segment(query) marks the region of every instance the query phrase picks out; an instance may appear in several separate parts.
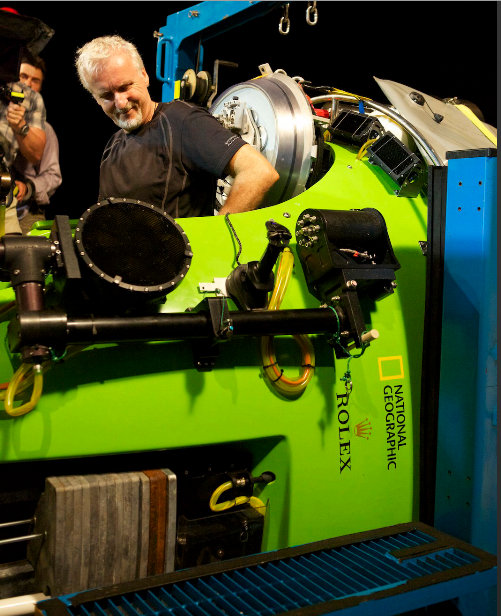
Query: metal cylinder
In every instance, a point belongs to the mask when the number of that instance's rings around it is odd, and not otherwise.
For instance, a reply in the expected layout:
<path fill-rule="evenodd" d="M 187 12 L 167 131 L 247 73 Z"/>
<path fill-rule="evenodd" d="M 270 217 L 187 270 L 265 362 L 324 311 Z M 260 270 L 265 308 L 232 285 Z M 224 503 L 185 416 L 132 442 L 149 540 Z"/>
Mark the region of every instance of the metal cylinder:
<path fill-rule="evenodd" d="M 18 319 L 12 323 L 9 332 L 9 346 L 14 353 L 19 346 L 40 345 L 92 344 L 93 343 L 155 341 L 205 339 L 212 339 L 214 334 L 210 312 L 164 314 L 135 317 L 71 317 L 61 313 L 56 318 L 53 313 L 52 312 L 20 313 Z M 234 336 L 254 336 L 332 333 L 338 330 L 338 320 L 331 309 L 327 308 L 271 311 L 266 310 L 252 311 L 233 311 L 228 313 L 227 319 L 232 323 Z"/>

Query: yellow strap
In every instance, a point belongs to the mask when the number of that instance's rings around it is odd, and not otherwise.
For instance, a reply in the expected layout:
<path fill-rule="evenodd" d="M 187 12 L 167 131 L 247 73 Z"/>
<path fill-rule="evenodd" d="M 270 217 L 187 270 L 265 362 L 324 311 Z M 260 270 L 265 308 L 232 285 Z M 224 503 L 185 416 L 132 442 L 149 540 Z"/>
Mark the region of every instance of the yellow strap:
<path fill-rule="evenodd" d="M 472 111 L 466 106 L 461 104 L 457 104 L 456 106 L 466 117 L 470 119 L 473 123 L 493 144 L 497 146 L 497 138 Z"/>

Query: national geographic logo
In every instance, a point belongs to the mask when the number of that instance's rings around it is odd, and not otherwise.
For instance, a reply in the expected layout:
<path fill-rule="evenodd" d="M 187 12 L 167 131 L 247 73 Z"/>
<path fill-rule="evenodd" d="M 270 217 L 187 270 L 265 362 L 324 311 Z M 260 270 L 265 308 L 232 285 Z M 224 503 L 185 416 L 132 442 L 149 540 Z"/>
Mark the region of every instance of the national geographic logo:
<path fill-rule="evenodd" d="M 407 445 L 405 403 L 403 391 L 403 387 L 400 383 L 399 385 L 388 385 L 384 386 L 383 391 L 385 406 L 386 440 L 387 470 L 396 469 L 398 451 L 403 447 Z"/>

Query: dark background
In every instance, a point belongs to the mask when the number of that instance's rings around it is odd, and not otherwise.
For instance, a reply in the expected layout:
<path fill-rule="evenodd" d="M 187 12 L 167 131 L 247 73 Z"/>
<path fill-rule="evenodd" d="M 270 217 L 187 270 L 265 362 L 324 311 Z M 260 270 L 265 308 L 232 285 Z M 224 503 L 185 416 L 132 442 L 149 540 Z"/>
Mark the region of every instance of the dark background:
<path fill-rule="evenodd" d="M 455 96 L 473 101 L 480 107 L 487 122 L 497 127 L 497 2 L 486 1 L 466 2 L 317 1 L 318 25 L 309 27 L 305 20 L 307 1 L 297 0 L 289 4 L 290 32 L 286 37 L 278 33 L 278 24 L 283 11 L 280 4 L 268 14 L 207 42 L 204 46 L 204 69 L 212 72 L 214 59 L 238 62 L 240 68 L 220 68 L 220 93 L 228 86 L 259 75 L 258 65 L 268 61 L 273 70 L 282 68 L 291 76 L 299 75 L 316 85 L 328 85 L 374 99 L 383 103 L 388 102 L 372 76 L 399 82 L 440 98 Z M 150 91 L 154 100 L 161 101 L 161 84 L 156 78 L 156 40 L 152 34 L 165 25 L 167 15 L 194 6 L 193 2 L 133 2 L 129 1 L 91 2 L 5 2 L 1 6 L 11 6 L 22 14 L 37 17 L 56 31 L 41 54 L 49 67 L 42 93 L 46 104 L 48 121 L 54 126 L 59 139 L 63 184 L 54 195 L 49 216 L 60 213 L 76 216 L 96 202 L 100 154 L 105 144 L 116 128 L 79 83 L 74 66 L 75 50 L 94 37 L 109 34 L 119 34 L 137 45 L 150 77 Z"/>

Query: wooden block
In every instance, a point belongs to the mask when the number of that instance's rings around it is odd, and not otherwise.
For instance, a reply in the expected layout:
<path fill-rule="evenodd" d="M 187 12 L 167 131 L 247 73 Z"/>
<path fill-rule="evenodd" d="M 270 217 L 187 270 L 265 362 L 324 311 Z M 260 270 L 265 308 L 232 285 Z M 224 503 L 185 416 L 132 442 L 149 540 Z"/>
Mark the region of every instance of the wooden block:
<path fill-rule="evenodd" d="M 163 573 L 165 557 L 166 520 L 167 476 L 160 470 L 149 470 L 143 472 L 150 479 L 150 515 L 147 575 L 149 576 Z"/>
<path fill-rule="evenodd" d="M 90 562 L 93 557 L 93 553 L 91 549 L 91 533 L 93 526 L 93 521 L 91 515 L 92 491 L 91 483 L 89 481 L 89 476 L 82 476 L 82 502 L 80 514 L 81 534 L 81 546 L 80 546 L 82 557 L 81 559 L 80 574 L 78 585 L 81 589 L 89 589 L 89 578 Z"/>
<path fill-rule="evenodd" d="M 175 475 L 167 469 L 141 472 L 117 473 L 53 477 L 47 478 L 44 491 L 37 507 L 35 531 L 47 534 L 45 540 L 37 545 L 33 541 L 28 550 L 30 559 L 35 569 L 37 580 L 45 593 L 53 595 L 67 594 L 84 590 L 131 581 L 173 570 L 176 538 L 176 520 L 177 492 Z"/>
<path fill-rule="evenodd" d="M 149 478 L 143 473 L 138 473 L 139 483 L 139 508 L 138 506 L 139 520 L 138 524 L 139 528 L 137 551 L 138 549 L 138 556 L 136 566 L 136 579 L 141 579 L 147 576 L 148 556 L 149 547 L 150 507 L 150 485 Z"/>

